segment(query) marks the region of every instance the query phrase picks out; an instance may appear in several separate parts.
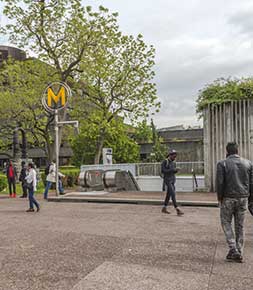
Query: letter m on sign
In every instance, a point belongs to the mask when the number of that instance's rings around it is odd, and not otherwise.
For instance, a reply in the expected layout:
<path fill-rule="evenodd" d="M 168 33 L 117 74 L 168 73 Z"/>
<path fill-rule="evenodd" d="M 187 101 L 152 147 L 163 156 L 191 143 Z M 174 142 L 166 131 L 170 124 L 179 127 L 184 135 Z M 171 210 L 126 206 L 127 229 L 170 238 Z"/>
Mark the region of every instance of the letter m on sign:
<path fill-rule="evenodd" d="M 64 87 L 61 87 L 57 95 L 55 95 L 55 94 L 51 88 L 48 88 L 48 106 L 51 107 L 52 107 L 52 100 L 53 100 L 55 104 L 59 104 L 58 103 L 61 99 L 61 106 L 64 106 L 66 102 L 65 89 Z"/>

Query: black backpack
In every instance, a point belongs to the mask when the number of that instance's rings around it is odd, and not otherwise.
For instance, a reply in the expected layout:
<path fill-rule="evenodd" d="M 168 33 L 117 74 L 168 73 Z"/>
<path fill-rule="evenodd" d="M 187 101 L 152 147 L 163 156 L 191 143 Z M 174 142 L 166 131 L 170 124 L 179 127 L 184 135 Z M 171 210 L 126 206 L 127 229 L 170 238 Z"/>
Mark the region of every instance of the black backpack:
<path fill-rule="evenodd" d="M 163 180 L 164 176 L 164 173 L 162 171 L 162 165 L 164 161 L 164 160 L 161 162 L 159 175 Z M 168 159 L 164 159 L 166 160 L 166 167 L 167 167 L 169 163 Z"/>
<path fill-rule="evenodd" d="M 49 163 L 45 169 L 45 172 L 44 170 L 46 177 L 49 173 L 50 165 Z"/>

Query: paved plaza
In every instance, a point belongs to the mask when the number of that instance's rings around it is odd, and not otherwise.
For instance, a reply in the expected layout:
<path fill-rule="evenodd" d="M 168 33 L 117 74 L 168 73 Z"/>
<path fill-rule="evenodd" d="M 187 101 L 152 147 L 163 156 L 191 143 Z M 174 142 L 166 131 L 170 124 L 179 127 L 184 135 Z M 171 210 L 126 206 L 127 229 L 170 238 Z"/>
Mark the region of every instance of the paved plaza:
<path fill-rule="evenodd" d="M 184 207 L 185 216 L 177 217 L 174 212 L 170 215 L 160 214 L 160 206 L 143 205 L 80 203 L 63 203 L 45 202 L 41 200 L 41 213 L 26 213 L 28 202 L 21 199 L 0 199 L 0 290 L 32 290 L 36 289 L 65 290 L 164 290 L 172 289 L 179 290 L 251 290 L 253 283 L 253 218 L 248 214 L 246 225 L 246 234 L 245 263 L 241 264 L 225 262 L 224 257 L 227 251 L 219 221 L 219 209 L 202 207 Z"/>

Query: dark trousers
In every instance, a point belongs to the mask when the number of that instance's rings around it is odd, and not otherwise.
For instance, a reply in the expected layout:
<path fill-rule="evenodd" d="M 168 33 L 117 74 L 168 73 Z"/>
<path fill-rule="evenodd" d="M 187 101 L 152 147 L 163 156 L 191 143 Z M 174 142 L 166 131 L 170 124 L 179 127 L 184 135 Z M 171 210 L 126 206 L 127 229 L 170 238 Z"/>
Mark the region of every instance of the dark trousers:
<path fill-rule="evenodd" d="M 27 197 L 27 186 L 26 182 L 22 182 L 22 186 L 23 196 L 26 197 Z"/>
<path fill-rule="evenodd" d="M 168 206 L 168 205 L 171 197 L 172 201 L 172 202 L 175 208 L 179 207 L 178 206 L 176 200 L 175 184 L 174 183 L 166 182 L 165 185 L 166 183 L 167 190 L 166 197 L 164 202 L 164 206 Z"/>
<path fill-rule="evenodd" d="M 8 179 L 9 191 L 10 196 L 12 193 L 16 193 L 16 185 L 15 178 L 10 178 Z M 12 190 L 13 188 L 13 192 Z"/>
<path fill-rule="evenodd" d="M 28 187 L 29 197 L 29 205 L 30 209 L 33 209 L 35 204 L 36 208 L 39 208 L 39 204 L 34 197 L 34 191 L 33 187 L 29 188 Z"/>

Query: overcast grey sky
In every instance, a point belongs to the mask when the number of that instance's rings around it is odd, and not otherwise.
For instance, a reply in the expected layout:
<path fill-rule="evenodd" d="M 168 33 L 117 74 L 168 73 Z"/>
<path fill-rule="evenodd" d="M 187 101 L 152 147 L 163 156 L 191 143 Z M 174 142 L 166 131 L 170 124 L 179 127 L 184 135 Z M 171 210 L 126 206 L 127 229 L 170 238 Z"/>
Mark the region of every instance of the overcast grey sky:
<path fill-rule="evenodd" d="M 161 111 L 154 117 L 155 123 L 158 127 L 165 127 L 177 124 L 193 125 L 199 123 L 195 114 L 196 98 L 199 90 L 207 83 L 221 77 L 236 76 L 251 76 L 253 69 L 253 51 L 252 47 L 253 25 L 253 0 L 247 0 L 134 0 L 83 0 L 83 5 L 90 5 L 95 8 L 99 5 L 105 6 L 113 12 L 119 12 L 119 20 L 120 28 L 124 33 L 136 35 L 139 33 L 143 34 L 146 43 L 155 45 L 156 51 L 156 80 L 158 91 L 158 95 L 162 103 Z"/>

